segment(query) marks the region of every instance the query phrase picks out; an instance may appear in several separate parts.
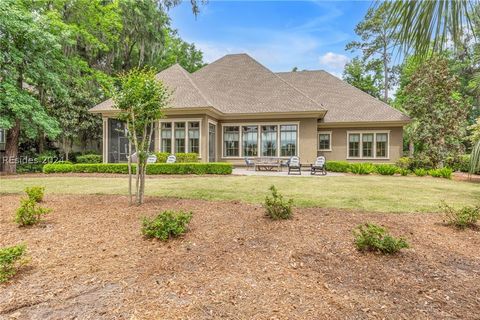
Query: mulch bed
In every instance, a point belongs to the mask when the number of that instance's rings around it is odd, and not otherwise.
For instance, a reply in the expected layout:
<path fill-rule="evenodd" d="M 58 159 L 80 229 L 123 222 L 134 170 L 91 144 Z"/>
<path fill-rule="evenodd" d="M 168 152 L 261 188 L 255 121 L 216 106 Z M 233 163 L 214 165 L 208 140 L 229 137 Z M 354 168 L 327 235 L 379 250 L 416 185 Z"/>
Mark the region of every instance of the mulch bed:
<path fill-rule="evenodd" d="M 14 245 L 23 242 L 28 245 L 31 261 L 8 283 L 0 285 L 0 319 L 262 319 L 336 319 L 343 318 L 436 319 L 445 318 L 478 319 L 480 306 L 480 232 L 474 230 L 458 231 L 443 225 L 439 214 L 376 214 L 316 208 L 296 210 L 294 219 L 287 221 L 271 221 L 264 218 L 262 207 L 235 202 L 214 202 L 157 198 L 149 197 L 141 208 L 129 207 L 125 196 L 46 196 L 44 206 L 54 209 L 42 224 L 31 228 L 17 228 L 11 220 L 19 201 L 19 195 L 1 195 L 0 200 L 0 246 Z M 395 256 L 359 253 L 354 249 L 351 229 L 364 221 L 372 221 L 388 227 L 394 235 L 404 235 L 413 247 Z M 140 232 L 140 220 L 143 215 L 151 216 L 162 210 L 181 208 L 194 211 L 189 233 L 167 243 L 144 239 Z"/>

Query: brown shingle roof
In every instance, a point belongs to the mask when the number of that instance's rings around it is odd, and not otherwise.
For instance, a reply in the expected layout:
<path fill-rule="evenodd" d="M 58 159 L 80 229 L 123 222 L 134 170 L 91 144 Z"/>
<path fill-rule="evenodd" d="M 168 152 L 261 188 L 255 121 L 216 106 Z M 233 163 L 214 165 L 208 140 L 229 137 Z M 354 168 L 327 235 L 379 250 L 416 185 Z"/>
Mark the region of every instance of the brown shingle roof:
<path fill-rule="evenodd" d="M 201 90 L 208 98 L 216 109 L 224 113 L 244 113 L 279 112 L 324 111 L 325 109 L 318 103 L 293 86 L 282 79 L 268 69 L 246 54 L 231 54 L 224 57 L 206 66 L 192 74 L 192 78 Z"/>
<path fill-rule="evenodd" d="M 274 73 L 246 54 L 227 55 L 192 74 L 190 74 L 178 64 L 172 66 L 156 75 L 157 79 L 161 80 L 174 91 L 171 103 L 172 108 L 183 108 L 212 107 L 225 114 L 242 114 L 296 112 L 323 112 L 328 109 L 324 122 L 331 122 L 408 121 L 408 117 L 395 109 L 324 71 L 309 71 Z M 102 112 L 114 110 L 112 99 L 108 99 L 89 110 L 95 112 Z"/>
<path fill-rule="evenodd" d="M 299 72 L 282 72 L 276 74 L 288 82 L 299 88 L 309 96 L 317 101 L 321 101 L 328 111 L 323 122 L 339 122 L 402 121 L 409 121 L 409 117 L 388 105 L 351 85 L 324 71 L 301 71 Z"/>

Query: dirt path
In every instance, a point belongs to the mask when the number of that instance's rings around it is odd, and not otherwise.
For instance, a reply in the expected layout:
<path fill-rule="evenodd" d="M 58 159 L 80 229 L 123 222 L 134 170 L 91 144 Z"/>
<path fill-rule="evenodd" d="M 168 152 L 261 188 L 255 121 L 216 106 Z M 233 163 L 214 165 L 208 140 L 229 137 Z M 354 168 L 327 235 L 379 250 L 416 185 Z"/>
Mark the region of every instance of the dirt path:
<path fill-rule="evenodd" d="M 127 198 L 122 196 L 46 196 L 44 205 L 54 210 L 45 223 L 37 227 L 20 229 L 12 223 L 12 217 L 20 196 L 4 195 L 0 197 L 0 247 L 26 242 L 32 262 L 10 282 L 0 286 L 0 319 L 218 319 L 300 319 L 345 318 L 436 319 L 445 318 L 478 319 L 480 306 L 480 231 L 456 231 L 442 225 L 440 216 L 424 214 L 368 214 L 315 208 L 297 210 L 294 220 L 273 222 L 263 218 L 262 207 L 233 202 L 214 202 L 152 198 L 139 210 L 127 207 Z M 390 228 L 393 234 L 406 236 L 413 248 L 393 257 L 359 253 L 353 248 L 351 229 L 365 221 L 380 223 Z M 189 232 L 185 237 L 166 243 L 143 239 L 140 233 L 140 218 L 144 215 L 152 216 L 162 209 L 190 209 L 194 213 Z"/>

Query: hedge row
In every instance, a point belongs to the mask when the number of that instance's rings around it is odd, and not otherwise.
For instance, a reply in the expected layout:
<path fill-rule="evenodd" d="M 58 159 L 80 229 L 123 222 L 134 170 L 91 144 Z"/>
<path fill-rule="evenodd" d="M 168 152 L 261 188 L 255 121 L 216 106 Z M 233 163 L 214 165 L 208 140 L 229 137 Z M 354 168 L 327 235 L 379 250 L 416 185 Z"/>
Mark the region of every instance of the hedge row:
<path fill-rule="evenodd" d="M 232 173 L 232 165 L 228 163 L 175 163 L 173 164 L 159 163 L 149 164 L 148 163 L 146 172 L 148 175 L 169 174 L 219 174 L 224 175 Z M 128 174 L 128 164 L 123 163 L 109 164 L 58 164 L 45 164 L 42 171 L 47 174 L 52 173 L 68 173 L 72 172 L 79 173 L 109 173 Z M 135 165 L 132 166 L 132 171 L 135 172 Z"/>
<path fill-rule="evenodd" d="M 400 166 L 389 164 L 376 164 L 364 162 L 365 163 L 351 163 L 344 161 L 326 161 L 326 167 L 327 171 L 336 172 L 348 172 L 356 174 L 367 174 L 376 173 L 382 175 L 393 175 L 397 173 L 405 176 L 412 173 L 418 176 L 422 176 L 429 175 L 433 177 L 440 177 L 450 179 L 454 170 L 446 167 L 441 169 L 432 169 L 428 170 L 422 169 L 416 169 L 412 171 L 407 168 Z"/>
<path fill-rule="evenodd" d="M 174 154 L 176 157 L 176 162 L 179 163 L 196 163 L 199 161 L 197 153 L 178 153 Z M 165 163 L 170 153 L 164 152 L 158 152 L 154 154 L 157 156 L 157 163 Z"/>

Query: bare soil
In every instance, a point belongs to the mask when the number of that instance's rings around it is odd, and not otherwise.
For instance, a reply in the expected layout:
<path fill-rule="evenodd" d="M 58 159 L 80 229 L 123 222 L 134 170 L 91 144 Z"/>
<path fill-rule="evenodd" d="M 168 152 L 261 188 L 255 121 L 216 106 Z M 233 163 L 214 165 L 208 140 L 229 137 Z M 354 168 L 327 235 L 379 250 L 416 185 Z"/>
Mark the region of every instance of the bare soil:
<path fill-rule="evenodd" d="M 0 319 L 327 319 L 368 319 L 372 318 L 407 319 L 479 319 L 480 304 L 480 232 L 476 230 L 459 231 L 443 225 L 439 214 L 376 214 L 317 208 L 296 209 L 294 219 L 287 221 L 271 221 L 264 218 L 262 207 L 242 203 L 148 198 L 145 205 L 139 208 L 127 206 L 127 196 L 61 196 L 47 195 L 43 205 L 54 210 L 43 223 L 35 227 L 18 228 L 11 220 L 19 201 L 19 195 L 1 195 L 0 200 L 0 246 L 14 245 L 23 242 L 27 244 L 31 261 L 11 281 L 0 286 Z M 404 235 L 413 247 L 395 256 L 361 253 L 354 248 L 351 229 L 367 220 L 387 226 L 394 235 Z M 194 211 L 189 231 L 185 236 L 165 243 L 143 238 L 140 231 L 141 216 L 152 216 L 161 210 L 179 208 Z"/>

